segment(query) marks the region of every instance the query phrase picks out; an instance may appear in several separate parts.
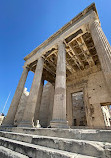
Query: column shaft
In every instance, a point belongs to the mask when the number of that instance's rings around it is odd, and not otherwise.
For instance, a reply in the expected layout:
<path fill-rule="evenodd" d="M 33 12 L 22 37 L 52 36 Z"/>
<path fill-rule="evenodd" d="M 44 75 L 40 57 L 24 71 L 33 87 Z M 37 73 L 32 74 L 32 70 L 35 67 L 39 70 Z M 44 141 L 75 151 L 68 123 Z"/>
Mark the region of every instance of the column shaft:
<path fill-rule="evenodd" d="M 13 98 L 11 104 L 7 115 L 5 120 L 4 121 L 2 126 L 13 126 L 14 124 L 14 120 L 17 110 L 20 99 L 23 92 L 24 87 L 28 73 L 29 69 L 28 71 L 28 68 L 24 68 L 22 75 L 19 82 Z"/>
<path fill-rule="evenodd" d="M 39 120 L 39 114 L 41 102 L 42 98 L 42 94 L 43 90 L 44 80 L 42 79 L 41 81 L 39 93 L 38 99 L 36 105 L 34 116 L 34 123 L 35 127 L 37 124 L 37 120 Z"/>
<path fill-rule="evenodd" d="M 65 46 L 61 40 L 58 45 L 58 56 L 57 63 L 56 74 L 55 91 L 54 99 L 53 114 L 53 118 L 51 122 L 51 127 L 56 127 L 65 128 L 67 127 L 66 114 L 66 55 Z"/>
<path fill-rule="evenodd" d="M 90 28 L 91 34 L 96 48 L 97 52 L 100 62 L 101 66 L 104 76 L 105 79 L 109 90 L 111 94 L 111 47 L 101 27 L 98 21 L 96 19 L 92 24 L 91 22 Z"/>
<path fill-rule="evenodd" d="M 42 77 L 43 70 L 44 60 L 43 58 L 40 58 L 37 63 L 37 64 L 35 72 L 33 81 L 30 92 L 28 99 L 26 105 L 27 103 L 23 118 L 22 122 L 19 125 L 19 127 L 33 127 L 34 123 L 33 125 L 34 121 L 34 115 L 36 107 L 38 109 L 41 107 L 37 107 L 41 105 L 39 103 L 38 105 L 38 100 L 41 98 L 38 98 L 42 95 L 39 95 L 41 87 Z"/>

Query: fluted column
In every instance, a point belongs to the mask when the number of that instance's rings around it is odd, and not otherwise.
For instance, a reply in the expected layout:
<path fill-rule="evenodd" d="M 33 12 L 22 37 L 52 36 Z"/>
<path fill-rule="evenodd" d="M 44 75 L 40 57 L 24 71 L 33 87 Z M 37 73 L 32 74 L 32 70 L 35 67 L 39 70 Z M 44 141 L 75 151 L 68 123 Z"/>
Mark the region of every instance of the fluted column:
<path fill-rule="evenodd" d="M 28 99 L 26 105 L 26 107 L 22 121 L 18 126 L 21 127 L 33 127 L 34 119 L 35 110 L 36 108 L 38 109 L 41 107 L 36 107 L 41 105 L 37 103 L 39 102 L 37 101 L 41 98 L 38 97 L 42 96 L 40 94 L 41 87 L 40 89 L 42 82 L 41 84 L 42 80 L 42 76 L 43 70 L 44 60 L 41 56 L 41 58 L 38 59 L 40 60 L 38 60 L 35 72 L 34 77 L 31 88 Z"/>
<path fill-rule="evenodd" d="M 90 31 L 95 45 L 97 52 L 100 62 L 103 73 L 107 84 L 108 88 L 111 94 L 111 47 L 101 27 L 98 20 L 96 20 L 94 21 L 90 24 Z"/>
<path fill-rule="evenodd" d="M 39 114 L 40 108 L 42 97 L 43 88 L 44 84 L 44 80 L 42 78 L 40 86 L 39 94 L 36 105 L 34 116 L 34 123 L 35 127 L 37 124 L 37 120 L 39 120 Z"/>
<path fill-rule="evenodd" d="M 56 128 L 58 127 L 63 128 L 67 128 L 68 126 L 67 127 L 66 114 L 66 55 L 65 46 L 63 42 L 64 41 L 60 41 L 58 45 L 58 56 L 57 63 L 56 74 L 55 89 L 54 102 L 53 111 L 53 115 L 51 123 L 50 121 L 51 127 L 55 127 Z"/>
<path fill-rule="evenodd" d="M 4 121 L 2 126 L 14 126 L 14 120 L 17 110 L 20 99 L 23 92 L 24 87 L 28 73 L 29 69 L 25 67 L 24 69 L 21 77 L 16 90 L 10 106 L 8 113 L 5 120 Z"/>

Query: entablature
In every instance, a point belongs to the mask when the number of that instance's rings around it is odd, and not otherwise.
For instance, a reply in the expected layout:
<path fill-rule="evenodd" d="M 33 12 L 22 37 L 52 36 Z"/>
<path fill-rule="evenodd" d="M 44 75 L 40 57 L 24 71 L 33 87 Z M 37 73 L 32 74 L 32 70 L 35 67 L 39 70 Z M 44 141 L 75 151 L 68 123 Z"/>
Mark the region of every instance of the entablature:
<path fill-rule="evenodd" d="M 97 53 L 88 27 L 90 23 L 96 19 L 98 19 L 98 15 L 96 9 L 95 4 L 93 4 L 87 8 L 77 16 L 73 19 L 56 33 L 49 38 L 49 39 L 44 42 L 27 56 L 24 58 L 26 61 L 24 65 L 25 66 L 29 67 L 31 71 L 35 72 L 36 65 L 37 61 L 40 57 L 44 58 L 44 69 L 43 73 L 44 79 L 49 81 L 50 82 L 55 82 L 56 71 L 57 59 L 58 49 L 58 45 L 59 41 L 63 41 L 65 45 L 66 51 L 66 76 L 67 78 L 72 75 L 90 68 L 100 65 Z"/>

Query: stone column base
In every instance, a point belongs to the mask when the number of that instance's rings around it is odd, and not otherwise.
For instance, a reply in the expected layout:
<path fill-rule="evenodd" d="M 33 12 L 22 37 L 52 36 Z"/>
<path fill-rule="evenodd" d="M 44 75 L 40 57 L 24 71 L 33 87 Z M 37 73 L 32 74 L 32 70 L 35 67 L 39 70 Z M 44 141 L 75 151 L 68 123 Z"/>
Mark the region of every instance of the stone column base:
<path fill-rule="evenodd" d="M 53 119 L 55 120 L 50 121 L 50 124 L 51 128 L 69 128 L 68 123 L 68 121 L 64 120 L 59 120 Z"/>
<path fill-rule="evenodd" d="M 16 127 L 30 127 L 30 128 L 34 127 L 34 124 L 31 122 L 27 121 L 23 121 Z"/>

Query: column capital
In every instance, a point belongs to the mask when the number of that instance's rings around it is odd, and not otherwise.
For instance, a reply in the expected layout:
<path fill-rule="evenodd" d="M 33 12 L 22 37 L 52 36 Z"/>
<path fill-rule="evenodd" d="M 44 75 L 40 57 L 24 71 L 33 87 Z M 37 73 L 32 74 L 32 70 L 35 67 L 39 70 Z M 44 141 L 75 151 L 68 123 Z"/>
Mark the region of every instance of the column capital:
<path fill-rule="evenodd" d="M 30 71 L 30 67 L 27 65 L 26 67 L 25 65 L 21 67 L 23 67 L 23 69 L 28 69 L 26 70 Z"/>
<path fill-rule="evenodd" d="M 63 50 L 65 49 L 65 45 L 64 40 L 60 40 L 60 42 L 59 40 L 57 44 L 58 50 L 59 51 L 60 49 Z"/>
<path fill-rule="evenodd" d="M 98 26 L 101 27 L 101 24 L 99 20 L 98 19 L 94 19 L 96 20 L 90 22 L 89 25 L 89 29 L 93 29 L 94 26 Z"/>
<path fill-rule="evenodd" d="M 42 56 L 37 60 L 43 60 L 44 61 L 45 60 L 43 56 Z"/>
<path fill-rule="evenodd" d="M 57 43 L 57 48 L 58 46 L 59 45 L 64 44 L 64 40 L 59 40 Z"/>

